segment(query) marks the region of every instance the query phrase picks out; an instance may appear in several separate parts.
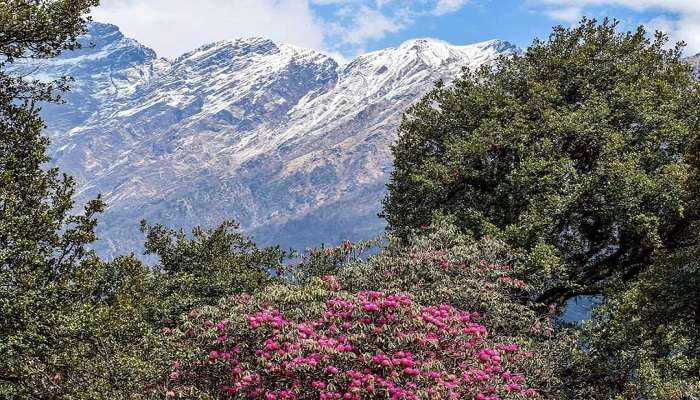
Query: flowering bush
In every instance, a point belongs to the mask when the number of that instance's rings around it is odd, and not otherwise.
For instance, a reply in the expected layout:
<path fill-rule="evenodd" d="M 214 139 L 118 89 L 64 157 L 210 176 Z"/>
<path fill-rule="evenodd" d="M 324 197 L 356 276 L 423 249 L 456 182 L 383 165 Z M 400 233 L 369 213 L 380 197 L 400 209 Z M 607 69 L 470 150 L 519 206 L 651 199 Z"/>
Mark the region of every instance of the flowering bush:
<path fill-rule="evenodd" d="M 458 231 L 455 226 L 446 221 L 436 221 L 433 225 L 427 227 L 404 243 L 391 243 L 379 253 L 364 261 L 348 265 L 335 271 L 342 286 L 352 292 L 375 290 L 391 293 L 411 293 L 416 301 L 422 304 L 448 304 L 456 308 L 480 312 L 488 322 L 492 334 L 510 341 L 513 336 L 547 336 L 552 329 L 547 318 L 540 317 L 528 304 L 533 287 L 519 278 L 525 274 L 516 265 L 518 260 L 506 245 L 497 240 L 486 238 L 476 241 Z"/>
<path fill-rule="evenodd" d="M 424 306 L 418 304 L 408 295 L 366 291 L 351 295 L 340 292 L 336 278 L 328 276 L 303 289 L 275 286 L 257 297 L 238 296 L 222 303 L 218 308 L 194 310 L 187 316 L 182 329 L 169 332 L 180 340 L 180 359 L 174 360 L 165 391 L 166 397 L 193 397 L 287 399 L 350 399 L 373 398 L 408 399 L 470 399 L 489 400 L 537 398 L 539 392 L 529 386 L 523 367 L 533 355 L 515 343 L 496 343 L 491 340 L 479 314 L 443 304 Z"/>
<path fill-rule="evenodd" d="M 527 255 L 516 253 L 501 241 L 485 237 L 477 241 L 462 233 L 448 220 L 437 219 L 406 241 L 391 241 L 379 252 L 366 260 L 348 263 L 335 271 L 339 285 L 349 292 L 378 291 L 389 293 L 410 293 L 414 301 L 420 304 L 447 304 L 454 308 L 480 313 L 480 323 L 489 327 L 490 340 L 505 343 L 518 343 L 532 351 L 533 356 L 526 367 L 530 383 L 540 389 L 540 396 L 556 399 L 572 398 L 566 377 L 571 375 L 572 350 L 576 348 L 576 338 L 568 332 L 555 329 L 547 308 L 530 303 L 540 283 L 530 284 Z M 528 283 L 521 279 L 528 275 Z"/>

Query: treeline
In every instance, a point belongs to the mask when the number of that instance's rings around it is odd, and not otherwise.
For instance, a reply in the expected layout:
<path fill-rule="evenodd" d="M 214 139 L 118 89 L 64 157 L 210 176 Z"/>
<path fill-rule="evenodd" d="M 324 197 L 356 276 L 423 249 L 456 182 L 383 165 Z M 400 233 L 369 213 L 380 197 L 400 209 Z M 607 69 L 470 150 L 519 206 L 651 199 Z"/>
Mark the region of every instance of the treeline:
<path fill-rule="evenodd" d="M 467 71 L 450 86 L 440 83 L 405 114 L 394 149 L 395 163 L 383 212 L 390 228 L 386 238 L 370 243 L 349 243 L 291 254 L 275 247 L 260 248 L 231 221 L 211 230 L 197 229 L 189 233 L 143 222 L 146 252 L 159 261 L 150 268 L 132 254 L 105 261 L 89 250 L 104 203 L 99 198 L 87 204 L 83 213 L 73 214 L 73 180 L 48 167 L 47 142 L 39 104 L 59 101 L 71 80 L 41 82 L 9 72 L 16 59 L 49 58 L 76 48 L 97 0 L 12 0 L 0 2 L 0 399 L 213 399 L 236 398 L 287 399 L 694 399 L 700 397 L 700 243 L 700 87 L 682 59 L 682 45 L 669 47 L 666 35 L 620 31 L 616 22 L 585 20 L 571 28 L 555 27 L 548 40 L 536 40 L 527 50 L 476 71 Z M 569 299 L 585 295 L 604 299 L 587 323 L 570 325 L 560 318 Z"/>

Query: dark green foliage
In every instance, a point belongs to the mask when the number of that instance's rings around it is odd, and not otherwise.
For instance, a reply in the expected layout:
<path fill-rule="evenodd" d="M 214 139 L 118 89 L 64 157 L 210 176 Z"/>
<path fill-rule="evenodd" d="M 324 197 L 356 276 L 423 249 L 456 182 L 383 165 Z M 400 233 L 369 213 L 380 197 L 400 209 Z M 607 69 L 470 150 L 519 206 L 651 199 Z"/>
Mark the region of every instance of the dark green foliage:
<path fill-rule="evenodd" d="M 695 399 L 700 395 L 700 248 L 696 243 L 692 248 L 662 257 L 625 290 L 613 296 L 596 311 L 595 318 L 584 327 L 584 348 L 588 350 L 579 354 L 580 367 L 586 372 L 581 375 L 582 380 L 571 382 L 579 385 L 580 392 L 592 393 L 605 398 L 621 395 L 625 398 L 637 398 L 665 400 Z"/>
<path fill-rule="evenodd" d="M 643 28 L 627 33 L 617 33 L 616 22 L 585 20 L 572 29 L 557 27 L 547 41 L 537 41 L 523 54 L 501 59 L 495 67 L 467 73 L 450 88 L 440 84 L 406 113 L 394 151 L 396 161 L 385 203 L 385 214 L 393 231 L 404 236 L 411 230 L 428 223 L 436 212 L 456 217 L 462 230 L 480 237 L 490 235 L 502 238 L 511 245 L 532 252 L 532 274 L 542 273 L 541 260 L 563 266 L 563 270 L 544 271 L 551 276 L 544 286 L 541 301 L 560 302 L 573 294 L 601 291 L 601 284 L 613 280 L 629 280 L 650 263 L 656 251 L 681 248 L 689 223 L 698 219 L 698 208 L 692 206 L 693 195 L 689 183 L 691 146 L 699 133 L 700 109 L 698 86 L 681 57 L 681 46 L 666 50 L 667 38 L 659 33 L 651 41 Z"/>
<path fill-rule="evenodd" d="M 283 253 L 278 247 L 258 248 L 254 242 L 237 231 L 238 225 L 231 221 L 226 221 L 216 228 L 208 231 L 198 227 L 194 229 L 190 238 L 182 231 L 169 229 L 160 224 L 149 225 L 142 221 L 142 230 L 146 235 L 146 254 L 156 255 L 160 260 L 154 279 L 158 280 L 158 289 L 161 300 L 160 308 L 163 313 L 163 319 L 160 326 L 170 326 L 176 323 L 181 315 L 192 308 L 215 304 L 222 298 L 241 293 L 251 293 L 263 287 L 272 281 L 271 275 L 280 270 Z"/>
<path fill-rule="evenodd" d="M 105 207 L 99 198 L 86 204 L 84 214 L 73 215 L 73 180 L 47 165 L 48 139 L 41 135 L 44 125 L 39 115 L 39 103 L 59 101 L 60 92 L 68 88 L 69 78 L 52 82 L 37 82 L 11 73 L 11 63 L 22 58 L 46 58 L 55 56 L 63 50 L 78 48 L 76 37 L 85 31 L 88 10 L 99 2 L 94 0 L 46 1 L 13 0 L 0 2 L 0 399 L 89 399 L 120 398 L 140 387 L 160 371 L 161 367 L 150 343 L 157 327 L 153 323 L 159 306 L 157 297 L 152 296 L 155 281 L 149 269 L 133 258 L 121 258 L 109 263 L 99 260 L 87 247 L 95 240 L 96 215 Z"/>
<path fill-rule="evenodd" d="M 9 63 L 18 58 L 47 58 L 56 56 L 64 50 L 71 50 L 79 47 L 76 38 L 83 33 L 88 19 L 86 15 L 90 8 L 98 5 L 100 0 L 5 0 L 0 5 L 0 53 Z"/>
<path fill-rule="evenodd" d="M 371 240 L 356 242 L 345 241 L 337 246 L 329 246 L 323 245 L 318 248 L 308 249 L 302 253 L 292 253 L 288 255 L 290 261 L 286 267 L 284 276 L 286 280 L 301 285 L 308 284 L 313 278 L 320 278 L 324 276 L 337 274 L 347 267 L 367 259 L 369 255 L 378 251 L 385 242 L 384 238 L 380 237 Z"/>
<path fill-rule="evenodd" d="M 396 163 L 384 209 L 393 231 L 404 237 L 441 214 L 455 219 L 460 229 L 478 238 L 491 236 L 503 239 L 517 256 L 515 262 L 536 286 L 530 294 L 542 301 L 558 303 L 575 294 L 604 293 L 608 298 L 579 333 L 581 346 L 560 376 L 571 391 L 564 398 L 601 398 L 687 399 L 699 396 L 698 333 L 698 281 L 696 235 L 700 211 L 699 87 L 681 58 L 681 46 L 666 51 L 666 37 L 658 33 L 651 41 L 642 28 L 633 33 L 617 33 L 615 23 L 586 20 L 572 29 L 556 28 L 548 41 L 537 41 L 524 54 L 500 60 L 495 67 L 466 74 L 450 88 L 439 85 L 406 114 L 395 149 Z"/>
<path fill-rule="evenodd" d="M 78 278 L 93 260 L 85 246 L 94 240 L 95 215 L 104 207 L 99 199 L 88 203 L 83 215 L 71 215 L 73 186 L 71 179 L 60 175 L 56 169 L 44 170 L 48 141 L 40 135 L 44 125 L 39 116 L 38 102 L 57 100 L 52 90 L 65 87 L 66 80 L 49 83 L 30 81 L 7 72 L 7 65 L 18 58 L 44 58 L 53 56 L 65 49 L 76 48 L 75 37 L 85 30 L 86 14 L 96 1 L 14 1 L 0 2 L 0 398 L 57 398 L 76 391 L 74 379 L 91 379 L 81 364 L 84 358 L 94 356 L 98 346 L 86 339 L 85 333 L 91 325 L 79 300 L 82 294 Z"/>
<path fill-rule="evenodd" d="M 84 254 L 85 244 L 94 240 L 94 215 L 102 210 L 102 204 L 99 200 L 89 203 L 83 216 L 69 216 L 73 203 L 71 197 L 73 190 L 72 180 L 65 176 L 61 177 L 56 169 L 42 170 L 48 159 L 46 152 L 48 140 L 40 135 L 44 125 L 39 116 L 38 102 L 56 100 L 53 89 L 64 82 L 41 83 L 10 74 L 6 70 L 7 65 L 18 57 L 44 58 L 55 55 L 62 50 L 76 47 L 75 37 L 84 31 L 86 22 L 85 14 L 96 1 L 10 1 L 0 3 L 0 250 L 0 271 L 5 272 L 13 266 L 23 263 L 42 263 L 46 278 L 50 280 L 58 276 Z"/>

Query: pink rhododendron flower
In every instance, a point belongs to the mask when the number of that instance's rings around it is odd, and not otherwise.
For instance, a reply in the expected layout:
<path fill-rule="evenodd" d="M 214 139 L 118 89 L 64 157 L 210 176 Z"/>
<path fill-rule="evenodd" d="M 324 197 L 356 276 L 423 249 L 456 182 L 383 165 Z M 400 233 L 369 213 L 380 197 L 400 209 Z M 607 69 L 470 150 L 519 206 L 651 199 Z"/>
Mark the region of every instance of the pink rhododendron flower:
<path fill-rule="evenodd" d="M 538 396 L 537 391 L 529 387 L 526 375 L 519 370 L 516 361 L 527 356 L 517 343 L 489 343 L 487 327 L 481 323 L 479 314 L 441 304 L 422 306 L 413 302 L 409 296 L 371 291 L 361 292 L 354 296 L 342 295 L 336 289 L 326 286 L 336 296 L 321 303 L 313 318 L 300 318 L 298 313 L 284 313 L 278 309 L 256 305 L 254 301 L 243 303 L 235 300 L 226 311 L 226 320 L 203 312 L 192 317 L 194 332 L 182 336 L 183 345 L 191 350 L 202 349 L 206 358 L 174 362 L 167 390 L 196 387 L 204 393 L 242 398 L 287 399 L 313 398 L 335 400 L 375 398 L 406 399 L 434 398 L 439 399 L 513 400 Z M 326 285 L 335 279 L 323 277 Z M 219 320 L 217 325 L 206 321 Z"/>

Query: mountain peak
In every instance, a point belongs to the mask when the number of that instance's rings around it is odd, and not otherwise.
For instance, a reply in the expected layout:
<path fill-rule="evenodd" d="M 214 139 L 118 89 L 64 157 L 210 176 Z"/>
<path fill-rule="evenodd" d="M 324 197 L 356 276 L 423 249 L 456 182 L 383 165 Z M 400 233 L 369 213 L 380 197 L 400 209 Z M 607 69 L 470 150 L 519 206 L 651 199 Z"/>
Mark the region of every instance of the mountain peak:
<path fill-rule="evenodd" d="M 91 22 L 88 26 L 87 32 L 78 39 L 84 50 L 94 53 L 97 48 L 97 50 L 108 47 L 112 48 L 119 47 L 136 47 L 147 48 L 134 39 L 128 38 L 123 34 L 118 26 L 112 24 L 99 22 Z M 147 50 L 155 54 L 151 49 Z M 72 52 L 68 55 L 76 53 Z"/>
<path fill-rule="evenodd" d="M 209 46 L 222 48 L 225 47 L 229 47 L 237 49 L 241 51 L 241 53 L 268 54 L 272 54 L 283 50 L 287 50 L 294 53 L 309 54 L 321 54 L 320 52 L 307 48 L 287 43 L 273 41 L 273 40 L 261 37 L 253 36 L 254 37 L 240 38 L 235 38 L 219 41 L 205 47 Z"/>
<path fill-rule="evenodd" d="M 521 50 L 517 46 L 510 42 L 498 39 L 494 39 L 474 44 L 471 46 L 476 46 L 485 49 L 492 49 L 497 52 L 505 53 L 512 52 L 518 52 Z"/>
<path fill-rule="evenodd" d="M 259 37 L 248 37 L 223 40 L 202 46 L 175 59 L 174 64 L 196 65 L 200 68 L 208 68 L 212 66 L 226 67 L 233 65 L 240 67 L 253 64 L 257 65 L 257 69 L 265 70 L 266 66 L 276 69 L 292 63 L 300 62 L 323 65 L 327 68 L 336 69 L 337 63 L 329 57 L 317 51 L 285 43 L 278 43 L 271 40 Z"/>
<path fill-rule="evenodd" d="M 253 37 L 241 38 L 236 38 L 226 39 L 221 41 L 214 42 L 221 45 L 237 47 L 238 48 L 247 48 L 257 50 L 261 49 L 278 48 L 277 44 L 273 40 L 257 36 L 251 36 Z"/>
<path fill-rule="evenodd" d="M 64 52 L 57 57 L 38 62 L 46 66 L 51 65 L 54 70 L 61 69 L 63 74 L 75 73 L 74 69 L 89 69 L 96 73 L 100 70 L 116 70 L 156 60 L 156 55 L 154 51 L 135 40 L 125 36 L 116 25 L 98 22 L 91 22 L 86 32 L 77 39 L 81 47 L 75 50 Z"/>
<path fill-rule="evenodd" d="M 424 37 L 426 38 L 415 38 L 409 39 L 405 41 L 398 46 L 398 49 L 408 50 L 411 49 L 421 49 L 432 46 L 447 46 L 451 45 L 447 42 L 436 38 Z"/>
<path fill-rule="evenodd" d="M 462 66 L 480 65 L 497 57 L 502 54 L 513 53 L 517 51 L 516 47 L 507 42 L 499 40 L 491 40 L 469 45 L 454 45 L 442 40 L 433 38 L 417 38 L 408 40 L 396 47 L 379 50 L 361 55 L 344 67 L 346 71 L 354 70 L 358 68 L 382 71 L 389 70 L 394 66 L 399 71 L 410 71 L 412 65 L 420 65 L 432 69 L 446 67 L 453 73 L 459 73 Z"/>
<path fill-rule="evenodd" d="M 258 37 L 252 37 L 250 38 L 245 38 L 227 39 L 203 45 L 178 57 L 175 61 L 194 59 L 207 58 L 214 54 L 230 58 L 234 58 L 243 56 L 262 55 L 268 55 L 278 53 L 279 49 L 275 43 L 271 40 Z"/>
<path fill-rule="evenodd" d="M 445 48 L 460 49 L 471 48 L 483 50 L 491 49 L 497 52 L 502 52 L 517 51 L 517 46 L 507 41 L 497 39 L 493 39 L 466 45 L 455 45 L 443 40 L 434 38 L 427 37 L 425 38 L 415 38 L 407 40 L 400 44 L 396 49 L 404 51 L 413 50 L 423 50 L 431 48 Z"/>
<path fill-rule="evenodd" d="M 87 36 L 102 37 L 109 37 L 114 35 L 120 38 L 123 37 L 119 27 L 115 25 L 108 23 L 93 21 L 88 24 Z"/>

